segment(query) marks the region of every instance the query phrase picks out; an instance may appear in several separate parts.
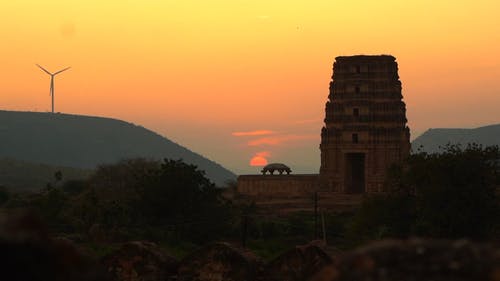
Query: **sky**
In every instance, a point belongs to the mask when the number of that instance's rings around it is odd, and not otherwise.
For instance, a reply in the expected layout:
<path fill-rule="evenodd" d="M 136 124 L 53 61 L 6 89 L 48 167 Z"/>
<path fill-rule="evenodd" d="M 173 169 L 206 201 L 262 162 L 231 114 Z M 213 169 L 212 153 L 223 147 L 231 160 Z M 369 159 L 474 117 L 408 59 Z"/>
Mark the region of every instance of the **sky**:
<path fill-rule="evenodd" d="M 410 1 L 376 0 L 323 1 L 233 0 L 204 1 L 134 0 L 18 0 L 14 1 L 0 0 L 0 110 L 50 111 L 49 76 L 36 67 L 36 62 L 53 72 L 68 66 L 73 68 L 55 77 L 55 106 L 57 112 L 118 118 L 146 127 L 219 163 L 238 174 L 257 173 L 265 162 L 282 162 L 290 166 L 295 173 L 313 173 L 318 171 L 320 134 L 334 58 L 341 55 L 372 54 L 391 54 L 397 58 L 412 139 L 430 128 L 457 127 L 469 128 L 500 122 L 500 1 L 496 0 L 431 0 Z"/>

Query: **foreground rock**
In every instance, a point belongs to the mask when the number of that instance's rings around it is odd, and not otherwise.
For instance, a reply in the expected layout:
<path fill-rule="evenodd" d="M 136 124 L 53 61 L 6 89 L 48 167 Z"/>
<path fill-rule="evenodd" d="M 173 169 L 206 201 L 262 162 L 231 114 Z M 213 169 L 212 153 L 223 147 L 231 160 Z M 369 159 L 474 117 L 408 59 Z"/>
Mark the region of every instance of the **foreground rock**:
<path fill-rule="evenodd" d="M 319 281 L 362 281 L 366 280 L 389 281 L 429 281 L 478 281 L 483 280 L 500 281 L 500 250 L 492 245 L 471 243 L 464 240 L 454 241 L 424 240 L 413 239 L 415 240 L 401 241 L 391 240 L 376 242 L 348 253 L 338 259 L 335 264 L 325 268 L 310 280 Z"/>
<path fill-rule="evenodd" d="M 369 281 L 500 281 L 500 248 L 491 244 L 474 243 L 463 240 L 454 241 L 444 240 L 394 240 L 378 241 L 352 251 L 340 254 L 334 251 L 334 257 L 330 256 L 323 246 L 316 243 L 295 247 L 264 266 L 256 256 L 246 250 L 224 243 L 215 243 L 207 246 L 185 258 L 180 264 L 173 258 L 163 253 L 156 244 L 149 242 L 130 242 L 123 244 L 120 249 L 103 258 L 101 266 L 81 253 L 69 239 L 61 237 L 56 239 L 50 238 L 44 226 L 36 216 L 26 213 L 0 217 L 0 280 L 38 281 L 36 280 L 73 281 L 107 280 L 114 281 L 151 281 L 155 280 L 202 281 Z"/>
<path fill-rule="evenodd" d="M 178 281 L 251 281 L 256 279 L 262 265 L 260 260 L 252 253 L 240 248 L 231 245 L 227 243 L 213 243 L 190 255 L 181 262 L 178 272 Z"/>
<path fill-rule="evenodd" d="M 17 212 L 7 215 L 0 216 L 0 280 L 35 281 L 39 280 L 68 281 L 79 281 L 104 280 L 100 267 L 89 258 L 81 253 L 69 240 L 61 238 L 57 239 L 51 239 L 45 227 L 38 217 L 32 213 L 26 212 Z"/>
<path fill-rule="evenodd" d="M 176 274 L 178 263 L 174 258 L 166 254 L 154 243 L 145 241 L 135 241 L 123 244 L 121 248 L 115 251 L 103 258 L 103 263 L 107 270 L 108 274 L 108 279 L 112 281 L 145 281 L 168 280 Z"/>
<path fill-rule="evenodd" d="M 307 280 L 328 266 L 332 264 L 332 259 L 324 249 L 324 246 L 318 241 L 302 246 L 298 246 L 286 252 L 268 264 L 265 268 L 264 272 L 259 280 L 266 281 L 300 281 Z"/>

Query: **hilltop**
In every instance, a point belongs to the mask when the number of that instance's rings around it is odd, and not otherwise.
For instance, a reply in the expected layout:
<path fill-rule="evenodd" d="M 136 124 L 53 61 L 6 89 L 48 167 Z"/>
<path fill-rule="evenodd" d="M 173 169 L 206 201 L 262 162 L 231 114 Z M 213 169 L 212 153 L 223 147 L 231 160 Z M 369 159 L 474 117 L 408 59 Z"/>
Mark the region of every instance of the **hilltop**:
<path fill-rule="evenodd" d="M 412 148 L 415 152 L 421 145 L 423 150 L 430 153 L 435 152 L 439 152 L 441 147 L 449 143 L 452 144 L 460 144 L 463 146 L 469 143 L 476 143 L 485 146 L 500 145 L 500 124 L 496 124 L 472 129 L 446 128 L 432 129 L 428 130 L 418 137 L 412 142 Z"/>
<path fill-rule="evenodd" d="M 92 169 L 100 164 L 113 163 L 123 159 L 139 157 L 153 159 L 169 158 L 174 159 L 181 159 L 187 163 L 197 165 L 200 170 L 204 170 L 209 178 L 218 185 L 222 185 L 225 181 L 236 178 L 235 174 L 218 164 L 152 131 L 140 126 L 120 120 L 108 118 L 76 115 L 33 112 L 0 111 L 0 158 L 14 159 L 26 162 L 37 163 L 55 166 L 71 167 L 85 169 Z"/>

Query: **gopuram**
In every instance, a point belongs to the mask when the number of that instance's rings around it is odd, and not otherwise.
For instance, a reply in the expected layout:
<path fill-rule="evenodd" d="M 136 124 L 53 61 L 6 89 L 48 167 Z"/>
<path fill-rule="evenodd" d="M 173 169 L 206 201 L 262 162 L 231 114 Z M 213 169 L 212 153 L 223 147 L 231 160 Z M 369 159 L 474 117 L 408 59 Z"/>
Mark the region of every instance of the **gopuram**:
<path fill-rule="evenodd" d="M 392 164 L 401 162 L 410 154 L 410 135 L 406 117 L 406 108 L 402 95 L 397 63 L 395 57 L 388 55 L 357 55 L 336 57 L 333 67 L 333 75 L 330 83 L 328 99 L 326 103 L 324 125 L 321 131 L 321 141 L 320 145 L 321 159 L 319 174 L 302 175 L 265 173 L 261 175 L 242 175 L 238 177 L 237 193 L 257 198 L 290 197 L 309 197 L 313 192 L 326 192 L 334 194 L 353 194 L 382 192 L 387 170 Z M 264 167 L 265 171 L 273 167 Z"/>
<path fill-rule="evenodd" d="M 402 100 L 401 85 L 398 74 L 398 66 L 393 56 L 384 55 L 380 56 L 361 56 L 337 57 L 333 67 L 333 74 L 326 108 L 325 125 L 322 130 L 320 148 L 321 152 L 320 189 L 350 193 L 381 192 L 387 170 L 391 164 L 400 162 L 410 154 L 410 134 L 407 125 L 405 104 Z"/>

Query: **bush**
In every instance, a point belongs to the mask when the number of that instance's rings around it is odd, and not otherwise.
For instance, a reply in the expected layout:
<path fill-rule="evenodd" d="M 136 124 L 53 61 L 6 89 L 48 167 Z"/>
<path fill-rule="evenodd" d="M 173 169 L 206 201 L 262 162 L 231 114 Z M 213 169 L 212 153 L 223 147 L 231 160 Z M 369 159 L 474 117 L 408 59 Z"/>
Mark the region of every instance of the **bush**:
<path fill-rule="evenodd" d="M 411 155 L 403 165 L 392 167 L 388 173 L 387 186 L 388 193 L 381 196 L 371 197 L 364 201 L 352 224 L 350 234 L 360 241 L 388 237 L 405 237 L 409 235 L 415 235 L 439 238 L 460 238 L 464 237 L 479 240 L 494 238 L 498 232 L 499 226 L 497 218 L 500 212 L 496 189 L 498 185 L 498 161 L 500 154 L 498 146 L 484 148 L 478 145 L 470 144 L 464 150 L 460 146 L 452 145 L 445 146 L 443 153 L 419 153 Z"/>

